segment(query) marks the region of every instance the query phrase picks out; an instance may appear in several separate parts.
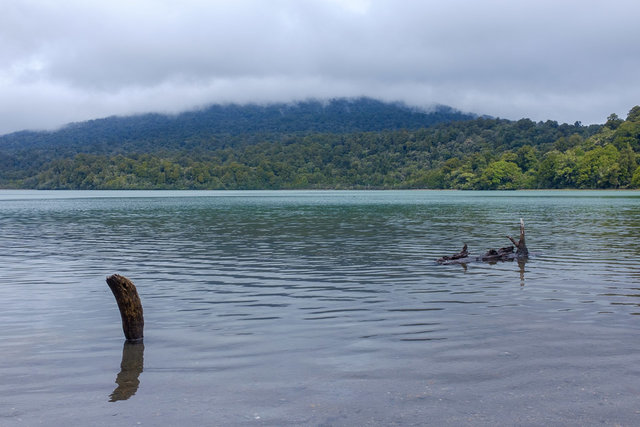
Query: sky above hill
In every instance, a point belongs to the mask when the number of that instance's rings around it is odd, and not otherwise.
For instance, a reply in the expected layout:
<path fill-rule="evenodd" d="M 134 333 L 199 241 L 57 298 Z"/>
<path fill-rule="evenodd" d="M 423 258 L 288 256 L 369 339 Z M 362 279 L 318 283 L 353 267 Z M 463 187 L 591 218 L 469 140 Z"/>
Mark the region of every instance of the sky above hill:
<path fill-rule="evenodd" d="M 172 113 L 213 103 L 281 102 L 318 98 L 366 96 L 418 106 L 445 104 L 464 111 L 512 119 L 555 120 L 562 122 L 603 123 L 612 112 L 624 118 L 631 107 L 640 104 L 640 3 L 636 0 L 486 0 L 480 1 L 464 0 L 227 0 L 112 0 L 103 2 L 82 0 L 3 0 L 0 16 L 0 134 L 18 130 L 54 128 L 70 121 L 154 111 Z"/>

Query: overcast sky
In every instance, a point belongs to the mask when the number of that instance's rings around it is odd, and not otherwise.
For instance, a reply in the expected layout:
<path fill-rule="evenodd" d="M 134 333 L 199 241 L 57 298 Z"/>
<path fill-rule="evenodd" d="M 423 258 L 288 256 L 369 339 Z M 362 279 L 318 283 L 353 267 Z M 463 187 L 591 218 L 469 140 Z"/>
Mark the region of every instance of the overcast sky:
<path fill-rule="evenodd" d="M 640 104 L 640 0 L 435 0 L 222 0 L 2 0 L 0 19 L 0 134 L 23 129 L 44 129 L 93 118 L 152 111 L 176 112 L 213 103 L 290 101 L 318 98 L 367 96 L 421 106 L 444 104 L 466 111 L 512 119 L 555 120 L 562 122 L 603 123 L 612 112 L 624 118 L 631 107 Z"/>

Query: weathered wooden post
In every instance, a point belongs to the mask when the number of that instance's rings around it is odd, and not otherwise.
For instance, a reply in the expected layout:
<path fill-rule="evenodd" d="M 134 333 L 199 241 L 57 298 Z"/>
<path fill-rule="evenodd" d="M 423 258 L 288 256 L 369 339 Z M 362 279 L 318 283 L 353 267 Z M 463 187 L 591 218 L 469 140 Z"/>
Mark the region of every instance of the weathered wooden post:
<path fill-rule="evenodd" d="M 106 278 L 107 283 L 116 299 L 121 316 L 123 329 L 125 337 L 128 341 L 141 341 L 143 337 L 144 322 L 142 305 L 135 285 L 126 277 L 115 274 Z"/>

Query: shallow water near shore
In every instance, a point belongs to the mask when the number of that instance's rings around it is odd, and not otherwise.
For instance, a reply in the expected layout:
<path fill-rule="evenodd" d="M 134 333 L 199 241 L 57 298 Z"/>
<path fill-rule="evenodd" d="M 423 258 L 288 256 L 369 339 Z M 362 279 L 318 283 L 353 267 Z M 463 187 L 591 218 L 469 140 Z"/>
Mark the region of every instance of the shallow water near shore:
<path fill-rule="evenodd" d="M 453 191 L 264 191 L 239 192 L 175 191 L 1 191 L 0 201 L 0 425 L 274 425 L 639 425 L 640 413 L 640 191 L 574 191 L 457 192 Z M 117 272 L 136 283 L 145 311 L 144 345 L 125 345 L 117 306 L 104 278 Z M 457 252 L 466 242 L 472 255 L 510 244 L 504 235 L 518 236 L 520 217 L 525 220 L 530 258 L 526 263 L 438 265 L 434 259 Z"/>

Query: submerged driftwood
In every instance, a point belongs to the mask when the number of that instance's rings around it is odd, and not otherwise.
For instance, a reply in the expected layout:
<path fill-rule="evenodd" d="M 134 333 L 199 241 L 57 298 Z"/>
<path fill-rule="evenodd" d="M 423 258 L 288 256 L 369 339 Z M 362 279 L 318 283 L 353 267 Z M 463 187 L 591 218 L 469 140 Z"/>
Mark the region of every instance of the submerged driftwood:
<path fill-rule="evenodd" d="M 473 257 L 469 255 L 467 244 L 464 245 L 461 251 L 455 254 L 442 257 L 436 260 L 440 264 L 466 264 L 473 261 L 490 262 L 519 260 L 523 260 L 527 258 L 529 254 L 525 241 L 525 229 L 522 217 L 520 220 L 520 236 L 517 242 L 510 236 L 505 236 L 515 245 L 505 247 L 498 249 L 489 249 L 484 255 Z"/>
<path fill-rule="evenodd" d="M 437 262 L 440 263 L 446 263 L 450 261 L 453 261 L 461 259 L 465 259 L 469 257 L 468 249 L 467 248 L 467 244 L 464 244 L 464 245 L 461 251 L 455 254 L 453 254 L 449 256 L 444 256 L 438 259 Z"/>
<path fill-rule="evenodd" d="M 135 285 L 126 277 L 115 274 L 106 279 L 107 283 L 115 297 L 121 315 L 123 330 L 125 337 L 128 341 L 141 341 L 143 337 L 144 322 L 142 305 Z"/>
<path fill-rule="evenodd" d="M 524 258 L 528 257 L 529 253 L 525 243 L 525 231 L 524 222 L 522 218 L 520 218 L 520 234 L 518 243 L 510 236 L 506 237 L 515 245 L 516 249 L 516 258 Z"/>
<path fill-rule="evenodd" d="M 492 261 L 505 261 L 514 259 L 516 257 L 514 254 L 514 246 L 507 246 L 497 250 L 493 249 L 489 249 L 485 254 L 476 258 L 479 261 L 491 262 Z"/>

